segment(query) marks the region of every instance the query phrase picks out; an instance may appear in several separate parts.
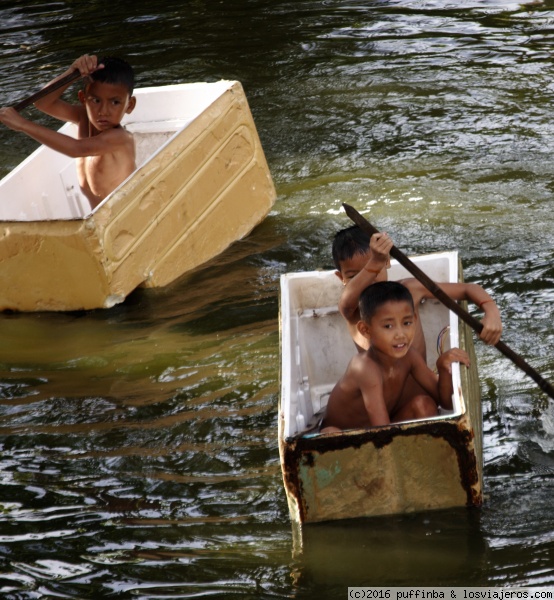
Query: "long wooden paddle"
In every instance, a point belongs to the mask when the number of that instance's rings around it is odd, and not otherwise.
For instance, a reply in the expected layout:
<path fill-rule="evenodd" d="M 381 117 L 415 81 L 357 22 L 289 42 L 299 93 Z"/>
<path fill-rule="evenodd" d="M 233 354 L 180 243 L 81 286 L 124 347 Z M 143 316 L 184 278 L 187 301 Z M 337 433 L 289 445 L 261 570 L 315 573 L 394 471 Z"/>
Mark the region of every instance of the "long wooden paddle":
<path fill-rule="evenodd" d="M 456 301 L 451 298 L 399 249 L 394 246 L 391 249 L 390 254 L 416 278 L 441 302 L 457 315 L 475 331 L 480 334 L 483 328 L 482 323 L 476 319 L 461 307 Z M 554 387 L 546 380 L 520 356 L 501 340 L 494 346 L 536 382 L 542 391 L 554 399 Z M 344 210 L 351 220 L 371 236 L 379 231 L 372 225 L 350 205 L 343 203 Z"/>
<path fill-rule="evenodd" d="M 79 70 L 74 70 L 69 74 L 45 87 L 24 99 L 11 106 L 17 111 L 20 112 L 27 107 L 40 99 L 63 86 L 69 84 L 81 76 Z"/>

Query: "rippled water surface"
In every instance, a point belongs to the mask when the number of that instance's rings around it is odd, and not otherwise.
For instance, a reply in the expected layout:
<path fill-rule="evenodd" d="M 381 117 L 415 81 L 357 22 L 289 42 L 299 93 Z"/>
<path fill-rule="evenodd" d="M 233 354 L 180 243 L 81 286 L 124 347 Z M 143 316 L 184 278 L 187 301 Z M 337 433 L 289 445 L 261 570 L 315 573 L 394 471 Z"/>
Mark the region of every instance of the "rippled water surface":
<path fill-rule="evenodd" d="M 554 41 L 554 0 L 523 5 L 499 0 L 283 1 L 278 0 L 85 2 L 32 0 L 0 3 L 0 106 L 15 102 L 66 68 L 80 53 L 117 54 L 134 63 L 139 86 L 236 78 L 243 83 L 279 194 L 273 212 L 252 234 L 200 270 L 161 290 L 138 290 L 123 304 L 106 311 L 0 315 L 0 596 L 10 599 L 59 598 L 343 598 L 354 585 L 554 585 L 554 408 L 537 386 L 497 351 L 476 343 L 483 395 L 486 505 L 479 511 L 459 510 L 319 525 L 309 529 L 305 553 L 294 554 L 287 507 L 281 481 L 276 437 L 278 389 L 278 280 L 281 273 L 331 266 L 329 246 L 334 231 L 349 224 L 340 203 L 353 204 L 409 254 L 458 248 L 468 280 L 481 283 L 497 298 L 505 323 L 504 340 L 549 380 L 554 381 L 554 290 L 552 197 L 554 176 L 552 52 Z M 6 174 L 37 145 L 22 135 L 0 127 L 0 175 Z M 31 110 L 26 114 L 45 124 L 54 124 Z"/>

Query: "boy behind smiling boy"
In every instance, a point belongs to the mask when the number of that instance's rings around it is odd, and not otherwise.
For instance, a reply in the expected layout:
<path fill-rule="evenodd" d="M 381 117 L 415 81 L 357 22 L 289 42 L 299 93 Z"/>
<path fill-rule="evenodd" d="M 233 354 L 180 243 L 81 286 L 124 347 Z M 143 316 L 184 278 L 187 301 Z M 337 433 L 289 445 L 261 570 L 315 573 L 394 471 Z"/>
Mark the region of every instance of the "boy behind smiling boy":
<path fill-rule="evenodd" d="M 467 352 L 453 347 L 437 359 L 438 378 L 429 368 L 421 354 L 412 347 L 417 331 L 418 318 L 411 295 L 408 289 L 399 282 L 376 282 L 367 288 L 360 297 L 360 318 L 357 328 L 361 336 L 368 341 L 369 349 L 358 353 L 352 358 L 345 373 L 332 390 L 321 427 L 321 433 L 328 433 L 351 429 L 379 426 L 395 422 L 431 417 L 438 413 L 438 405 L 448 409 L 452 408 L 452 388 L 451 366 L 454 361 L 470 366 Z M 406 394 L 406 383 L 411 376 L 424 393 Z"/>
<path fill-rule="evenodd" d="M 358 304 L 362 292 L 373 283 L 387 280 L 387 270 L 390 265 L 389 253 L 394 243 L 386 233 L 375 234 L 370 237 L 356 225 L 338 231 L 333 241 L 332 252 L 335 265 L 337 269 L 336 274 L 343 282 L 344 288 L 339 301 L 339 310 L 345 319 L 351 336 L 359 351 L 367 350 L 370 341 L 358 331 L 357 326 L 360 316 Z M 499 311 L 493 299 L 480 285 L 471 283 L 442 283 L 438 286 L 454 300 L 466 300 L 474 303 L 485 312 L 482 322 L 483 328 L 480 336 L 486 343 L 494 345 L 500 340 L 502 325 Z M 399 281 L 411 292 L 417 317 L 419 306 L 424 300 L 434 298 L 433 294 L 415 278 L 407 278 Z M 426 359 L 426 352 L 424 336 L 419 318 L 416 323 L 416 331 L 413 346 Z"/>
<path fill-rule="evenodd" d="M 49 83 L 54 82 L 77 69 L 86 78 L 84 89 L 78 92 L 79 104 L 71 104 L 61 99 L 63 92 L 68 88 L 69 84 L 53 92 L 36 102 L 35 106 L 43 112 L 63 121 L 75 123 L 78 128 L 77 139 L 36 124 L 23 117 L 14 109 L 10 107 L 0 109 L 0 121 L 13 130 L 22 132 L 39 142 L 63 154 L 77 159 L 77 172 L 81 189 L 94 208 L 136 169 L 135 158 L 135 147 L 133 136 L 119 125 L 125 114 L 131 113 L 137 101 L 133 95 L 134 77 L 132 68 L 123 60 L 107 57 L 98 61 L 95 55 L 83 55 L 75 61 L 67 71 Z"/>

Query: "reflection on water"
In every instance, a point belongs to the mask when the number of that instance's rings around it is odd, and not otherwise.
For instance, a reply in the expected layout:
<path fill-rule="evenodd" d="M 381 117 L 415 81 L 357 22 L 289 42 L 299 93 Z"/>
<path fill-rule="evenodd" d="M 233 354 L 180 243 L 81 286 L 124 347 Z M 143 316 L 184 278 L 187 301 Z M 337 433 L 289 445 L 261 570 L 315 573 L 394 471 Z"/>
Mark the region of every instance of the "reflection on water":
<path fill-rule="evenodd" d="M 476 573 L 485 567 L 487 561 L 488 547 L 480 532 L 480 513 L 474 510 L 457 509 L 445 511 L 438 511 L 423 515 L 354 520 L 343 523 L 325 523 L 309 525 L 305 529 L 303 537 L 302 567 L 299 571 L 300 580 L 307 578 L 318 585 L 349 586 L 355 580 L 359 586 L 411 586 L 415 581 L 422 585 L 435 585 L 450 586 L 463 581 L 465 585 L 474 585 Z"/>
<path fill-rule="evenodd" d="M 0 506 L 0 592 L 5 598 L 191 598 L 195 597 L 288 598 L 342 598 L 348 585 L 549 585 L 554 581 L 553 540 L 554 407 L 527 377 L 494 349 L 477 344 L 483 395 L 486 503 L 481 511 L 458 510 L 309 526 L 300 552 L 293 537 L 281 482 L 276 437 L 279 356 L 277 312 L 278 277 L 282 272 L 331 267 L 330 239 L 347 221 L 340 204 L 353 204 L 409 254 L 458 248 L 468 280 L 482 283 L 497 299 L 505 322 L 504 341 L 529 361 L 546 379 L 554 380 L 552 308 L 554 283 L 551 198 L 554 188 L 551 59 L 554 30 L 553 2 L 364 0 L 360 2 L 239 0 L 231 3 L 181 2 L 53 3 L 34 0 L 26 3 L 4 2 L 0 8 L 2 56 L 0 104 L 9 104 L 35 90 L 83 52 L 124 55 L 135 65 L 139 86 L 235 77 L 243 82 L 279 194 L 273 213 L 250 236 L 200 270 L 161 290 L 137 290 L 125 303 L 110 310 L 60 314 L 5 314 L 0 316 Z M 0 175 L 6 174 L 36 146 L 30 139 L 0 128 Z M 29 110 L 28 114 L 50 126 L 53 122 Z"/>

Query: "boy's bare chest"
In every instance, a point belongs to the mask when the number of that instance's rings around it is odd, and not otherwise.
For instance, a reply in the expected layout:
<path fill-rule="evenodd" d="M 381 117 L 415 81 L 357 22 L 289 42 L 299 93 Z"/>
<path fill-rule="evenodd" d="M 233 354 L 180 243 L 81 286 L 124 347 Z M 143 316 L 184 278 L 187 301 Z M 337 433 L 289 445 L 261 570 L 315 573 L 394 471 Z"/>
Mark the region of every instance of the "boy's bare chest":
<path fill-rule="evenodd" d="M 382 376 L 383 394 L 386 405 L 394 405 L 401 395 L 407 378 L 408 378 L 410 371 L 410 367 L 408 361 L 399 361 L 398 363 L 382 369 Z"/>

